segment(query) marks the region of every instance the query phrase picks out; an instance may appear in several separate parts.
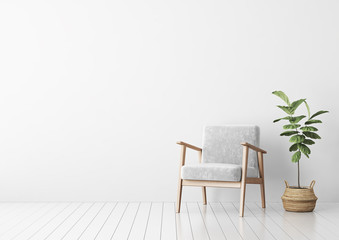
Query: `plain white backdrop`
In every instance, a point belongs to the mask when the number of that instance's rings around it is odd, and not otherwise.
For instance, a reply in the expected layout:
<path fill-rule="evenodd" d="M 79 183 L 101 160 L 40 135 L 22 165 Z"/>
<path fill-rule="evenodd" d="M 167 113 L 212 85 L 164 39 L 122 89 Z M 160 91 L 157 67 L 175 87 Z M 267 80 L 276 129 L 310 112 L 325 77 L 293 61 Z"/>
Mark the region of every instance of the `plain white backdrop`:
<path fill-rule="evenodd" d="M 273 119 L 285 116 L 275 105 L 283 103 L 270 93 L 274 90 L 284 90 L 292 99 L 307 98 L 312 112 L 329 109 L 330 113 L 321 117 L 325 124 L 319 126 L 321 138 L 312 148 L 311 159 L 301 159 L 301 176 L 304 186 L 316 179 L 315 191 L 321 201 L 339 201 L 338 169 L 339 123 L 338 119 L 339 61 L 339 1 L 290 1 L 158 1 L 99 1 L 14 1 L 1 0 L 0 7 L 0 201 L 84 200 L 175 201 L 179 161 L 179 146 L 174 143 L 179 139 L 200 146 L 203 125 L 224 124 L 257 124 L 261 129 L 261 147 L 268 151 L 265 160 L 267 201 L 279 201 L 284 189 L 283 179 L 296 184 L 296 165 L 290 162 L 288 138 L 279 137 L 283 124 L 272 124 Z M 208 199 L 215 201 L 239 200 L 239 190 L 225 189 L 208 189 Z M 201 200 L 200 188 L 184 188 L 183 200 Z M 248 186 L 247 201 L 260 200 L 259 186 Z M 196 161 L 196 153 L 189 153 L 189 162 Z M 299 113 L 306 112 L 302 105 Z"/>

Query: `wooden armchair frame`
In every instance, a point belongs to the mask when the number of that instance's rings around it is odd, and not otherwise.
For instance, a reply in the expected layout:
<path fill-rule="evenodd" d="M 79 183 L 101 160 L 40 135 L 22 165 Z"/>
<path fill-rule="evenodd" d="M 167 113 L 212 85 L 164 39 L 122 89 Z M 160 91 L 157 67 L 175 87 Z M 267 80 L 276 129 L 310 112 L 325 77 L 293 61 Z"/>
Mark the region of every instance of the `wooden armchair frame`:
<path fill-rule="evenodd" d="M 185 164 L 186 152 L 186 148 L 189 148 L 198 152 L 199 161 L 201 164 L 202 156 L 202 149 L 184 142 L 179 141 L 177 144 L 181 145 L 181 149 L 178 186 L 177 199 L 176 212 L 179 213 L 181 205 L 182 189 L 183 186 L 195 186 L 202 187 L 203 204 L 207 205 L 206 187 L 215 187 L 236 188 L 240 188 L 240 201 L 239 216 L 242 217 L 244 216 L 244 210 L 245 198 L 246 184 L 260 184 L 262 208 L 266 208 L 265 199 L 264 171 L 263 154 L 267 153 L 266 151 L 250 144 L 246 142 L 240 143 L 243 147 L 242 168 L 242 174 L 241 181 L 238 182 L 234 181 L 219 181 L 197 180 L 186 180 L 181 178 L 181 169 Z M 257 156 L 259 171 L 259 178 L 247 177 L 247 173 L 248 157 L 249 149 L 253 150 L 257 152 Z"/>

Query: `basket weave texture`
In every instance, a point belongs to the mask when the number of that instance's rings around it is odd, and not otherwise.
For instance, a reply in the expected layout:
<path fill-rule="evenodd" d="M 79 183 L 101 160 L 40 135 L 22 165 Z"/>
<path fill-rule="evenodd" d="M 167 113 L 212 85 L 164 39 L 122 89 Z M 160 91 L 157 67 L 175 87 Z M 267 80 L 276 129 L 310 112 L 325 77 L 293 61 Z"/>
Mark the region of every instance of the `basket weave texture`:
<path fill-rule="evenodd" d="M 314 179 L 309 186 L 310 187 L 305 187 L 300 189 L 296 188 L 293 188 L 288 185 L 287 181 L 285 181 L 286 187 L 285 191 L 282 197 L 283 206 L 286 211 L 299 212 L 311 212 L 315 209 L 317 199 L 318 199 L 314 193 L 313 187 L 315 183 Z"/>

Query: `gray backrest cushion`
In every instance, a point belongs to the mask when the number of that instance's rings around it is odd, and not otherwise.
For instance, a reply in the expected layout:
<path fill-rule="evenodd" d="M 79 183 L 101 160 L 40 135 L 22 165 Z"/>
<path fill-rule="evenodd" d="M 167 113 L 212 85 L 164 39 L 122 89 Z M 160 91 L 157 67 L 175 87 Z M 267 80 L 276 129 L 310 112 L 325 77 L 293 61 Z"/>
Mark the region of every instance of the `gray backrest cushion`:
<path fill-rule="evenodd" d="M 226 126 L 205 126 L 203 133 L 203 149 L 202 154 L 203 158 L 203 162 L 208 163 L 228 163 L 233 164 L 242 165 L 242 160 L 243 146 L 239 144 L 242 142 L 247 142 L 251 144 L 259 147 L 260 131 L 259 126 L 249 125 L 228 125 Z M 249 150 L 248 166 L 258 168 L 256 152 Z"/>

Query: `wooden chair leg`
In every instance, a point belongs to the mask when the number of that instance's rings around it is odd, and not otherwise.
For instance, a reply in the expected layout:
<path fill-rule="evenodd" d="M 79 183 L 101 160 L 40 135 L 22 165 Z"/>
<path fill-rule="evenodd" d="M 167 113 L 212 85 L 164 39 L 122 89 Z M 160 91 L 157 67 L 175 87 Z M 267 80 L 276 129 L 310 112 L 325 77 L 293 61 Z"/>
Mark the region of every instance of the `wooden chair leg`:
<path fill-rule="evenodd" d="M 265 200 L 265 190 L 264 183 L 262 183 L 261 185 L 260 183 L 261 194 L 262 208 L 265 208 L 266 207 Z"/>
<path fill-rule="evenodd" d="M 258 158 L 259 172 L 260 176 L 262 179 L 262 183 L 260 185 L 261 194 L 262 208 L 265 208 L 266 207 L 265 200 L 265 193 L 264 178 L 264 174 L 263 157 L 263 153 L 259 153 L 259 151 L 257 154 Z"/>
<path fill-rule="evenodd" d="M 240 197 L 240 201 L 239 216 L 242 217 L 244 216 L 244 211 L 245 197 L 246 185 L 247 171 L 248 155 L 248 151 L 249 151 L 248 147 L 244 146 L 243 149 L 243 155 L 242 168 L 241 185 L 241 189 L 240 187 L 241 192 Z"/>
<path fill-rule="evenodd" d="M 206 192 L 206 188 L 204 185 L 202 188 L 203 203 L 205 206 L 207 203 Z"/>
<path fill-rule="evenodd" d="M 182 146 L 181 151 L 181 158 L 179 170 L 178 183 L 177 201 L 176 208 L 176 212 L 179 213 L 180 213 L 181 202 L 182 192 L 182 183 L 183 181 L 181 177 L 181 167 L 185 165 L 186 147 L 184 146 Z"/>
<path fill-rule="evenodd" d="M 182 179 L 179 178 L 178 187 L 177 197 L 176 210 L 177 213 L 180 213 L 181 204 L 182 190 Z"/>
<path fill-rule="evenodd" d="M 241 190 L 240 201 L 239 216 L 242 217 L 244 216 L 244 212 L 245 198 L 246 184 L 243 185 L 242 183 Z"/>
<path fill-rule="evenodd" d="M 207 204 L 206 191 L 206 187 L 204 186 L 202 186 L 202 190 L 203 204 L 205 205 Z M 199 159 L 199 163 L 201 163 L 202 159 L 202 151 L 199 151 L 198 153 Z"/>

